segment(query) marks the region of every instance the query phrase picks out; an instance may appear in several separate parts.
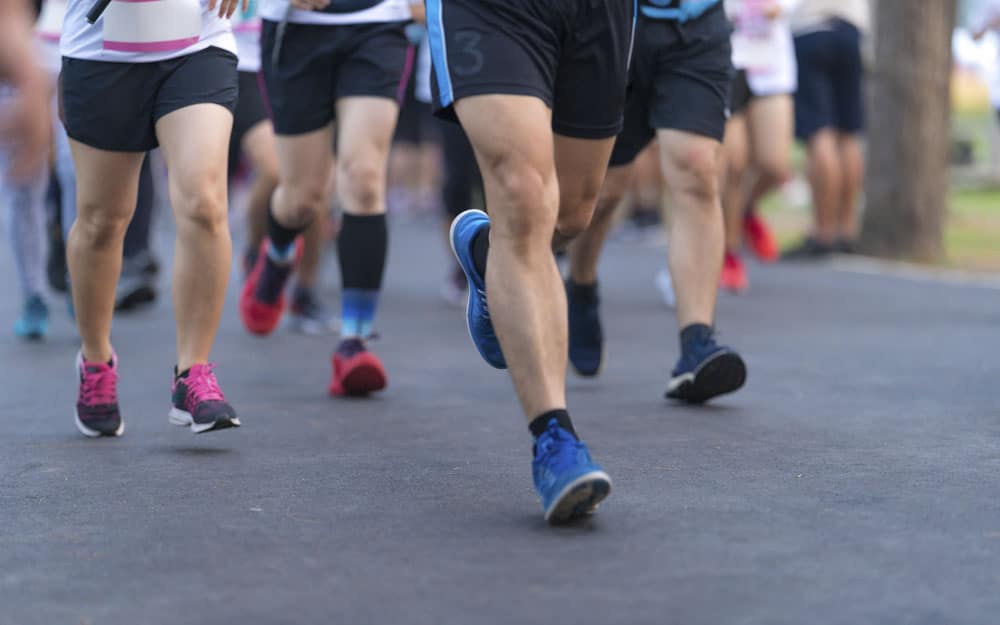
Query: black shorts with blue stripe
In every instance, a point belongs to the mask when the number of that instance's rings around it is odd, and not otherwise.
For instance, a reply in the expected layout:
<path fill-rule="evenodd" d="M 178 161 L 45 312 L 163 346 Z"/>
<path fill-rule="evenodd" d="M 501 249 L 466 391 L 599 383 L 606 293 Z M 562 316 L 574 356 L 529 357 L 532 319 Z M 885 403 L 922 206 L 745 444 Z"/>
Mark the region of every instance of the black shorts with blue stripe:
<path fill-rule="evenodd" d="M 636 11 L 634 0 L 427 0 L 427 18 L 434 73 L 435 112 L 440 117 L 455 120 L 454 103 L 463 98 L 480 95 L 521 95 L 537 97 L 553 110 L 553 129 L 557 134 L 580 138 L 598 139 L 615 137 L 621 130 Z"/>

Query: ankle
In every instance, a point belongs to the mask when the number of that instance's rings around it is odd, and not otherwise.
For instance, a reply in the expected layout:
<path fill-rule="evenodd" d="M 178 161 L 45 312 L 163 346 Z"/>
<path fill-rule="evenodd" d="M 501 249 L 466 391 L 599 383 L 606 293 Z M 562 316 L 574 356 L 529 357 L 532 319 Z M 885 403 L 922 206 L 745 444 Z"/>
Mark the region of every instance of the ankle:
<path fill-rule="evenodd" d="M 688 353 L 698 346 L 712 340 L 713 332 L 712 326 L 702 323 L 693 323 L 684 327 L 679 333 L 680 343 L 682 353 Z"/>

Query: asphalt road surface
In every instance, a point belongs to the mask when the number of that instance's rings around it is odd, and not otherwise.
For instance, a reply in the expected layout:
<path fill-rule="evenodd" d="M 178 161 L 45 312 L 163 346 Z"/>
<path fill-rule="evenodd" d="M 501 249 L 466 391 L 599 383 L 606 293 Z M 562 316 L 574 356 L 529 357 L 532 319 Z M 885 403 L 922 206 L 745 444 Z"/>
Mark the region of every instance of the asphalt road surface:
<path fill-rule="evenodd" d="M 615 481 L 613 493 L 592 521 L 569 528 L 548 528 L 531 485 L 529 436 L 506 377 L 481 363 L 466 334 L 462 312 L 443 304 L 437 293 L 446 260 L 437 228 L 414 224 L 396 226 L 375 347 L 390 371 L 390 389 L 372 400 L 337 401 L 326 396 L 332 339 L 282 333 L 264 340 L 246 335 L 239 324 L 233 287 L 215 353 L 223 386 L 245 427 L 197 437 L 166 422 L 174 344 L 169 301 L 115 322 L 115 341 L 121 360 L 121 401 L 128 428 L 121 440 L 86 440 L 73 427 L 75 336 L 60 305 L 51 339 L 41 346 L 18 343 L 8 331 L 19 305 L 9 255 L 0 258 L 3 417 L 0 426 L 0 624 L 480 624 L 724 624 L 997 623 L 1000 607 L 1000 290 L 856 274 L 823 267 L 753 267 L 750 295 L 722 298 L 720 338 L 744 351 L 751 371 L 742 393 L 700 409 L 670 405 L 662 396 L 677 349 L 675 322 L 651 285 L 662 255 L 656 246 L 612 244 L 602 271 L 608 364 L 595 382 L 570 378 L 570 406 L 579 430 Z M 331 269 L 327 298 L 336 302 L 336 274 Z"/>

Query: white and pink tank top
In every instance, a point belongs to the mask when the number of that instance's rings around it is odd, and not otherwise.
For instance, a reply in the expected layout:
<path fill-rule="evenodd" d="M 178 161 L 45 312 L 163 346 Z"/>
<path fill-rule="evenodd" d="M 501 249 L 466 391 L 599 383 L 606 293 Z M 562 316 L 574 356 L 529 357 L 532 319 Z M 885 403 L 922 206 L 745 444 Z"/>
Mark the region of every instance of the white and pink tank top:
<path fill-rule="evenodd" d="M 229 20 L 218 17 L 216 12 L 208 10 L 208 0 L 113 0 L 101 18 L 94 25 L 86 22 L 86 15 L 93 4 L 93 0 L 69 0 L 61 42 L 62 56 L 87 60 L 137 63 L 158 61 L 189 55 L 214 45 L 236 54 L 236 45 Z"/>
<path fill-rule="evenodd" d="M 232 24 L 238 51 L 238 71 L 256 73 L 260 71 L 261 63 L 260 37 L 261 33 L 261 18 L 257 16 L 257 0 L 250 0 L 248 11 L 237 11 L 232 18 Z"/>
<path fill-rule="evenodd" d="M 790 24 L 790 15 L 798 0 L 726 0 L 725 5 L 727 13 L 734 25 L 732 37 L 732 60 L 735 67 L 745 71 L 752 91 L 759 96 L 793 93 L 797 86 L 797 66 Z M 780 8 L 780 15 L 774 18 L 768 17 L 767 9 L 775 4 Z"/>
<path fill-rule="evenodd" d="M 270 21 L 281 22 L 286 20 L 291 23 L 329 25 L 338 25 L 403 21 L 411 19 L 410 0 L 331 0 L 327 9 L 314 11 L 291 8 L 289 0 L 260 0 L 260 7 L 258 12 L 261 17 Z"/>

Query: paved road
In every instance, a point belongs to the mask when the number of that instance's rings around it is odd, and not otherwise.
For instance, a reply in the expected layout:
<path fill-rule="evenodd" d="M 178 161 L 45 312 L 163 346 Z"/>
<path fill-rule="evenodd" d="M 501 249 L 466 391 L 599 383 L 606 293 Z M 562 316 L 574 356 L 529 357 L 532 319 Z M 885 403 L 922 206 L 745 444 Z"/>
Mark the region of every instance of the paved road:
<path fill-rule="evenodd" d="M 439 302 L 436 292 L 444 255 L 430 226 L 397 226 L 377 348 L 390 369 L 391 389 L 373 401 L 335 401 L 325 397 L 331 341 L 283 334 L 264 341 L 243 334 L 231 298 L 216 352 L 222 383 L 243 417 L 243 429 L 196 437 L 166 422 L 173 345 L 169 306 L 116 321 L 115 336 L 123 367 L 121 392 L 128 430 L 121 440 L 85 441 L 72 426 L 74 338 L 63 319 L 49 344 L 27 347 L 0 333 L 4 406 L 0 435 L 0 620 L 3 625 L 266 623 L 410 624 L 535 623 L 721 624 L 996 623 L 1000 609 L 1000 363 L 1000 292 L 817 269 L 755 269 L 753 294 L 721 303 L 722 337 L 744 350 L 752 371 L 746 392 L 704 409 L 681 408 L 661 400 L 668 368 L 676 355 L 675 326 L 649 285 L 660 255 L 654 247 L 613 245 L 603 270 L 610 361 L 603 377 L 593 382 L 570 380 L 570 397 L 578 427 L 615 480 L 615 491 L 592 523 L 555 530 L 544 525 L 529 479 L 529 442 L 506 378 L 484 366 L 468 343 L 460 313 Z M 0 261 L 0 289 L 15 292 L 6 255 Z M 0 304 L 0 323 L 6 331 L 17 305 L 7 297 Z"/>

